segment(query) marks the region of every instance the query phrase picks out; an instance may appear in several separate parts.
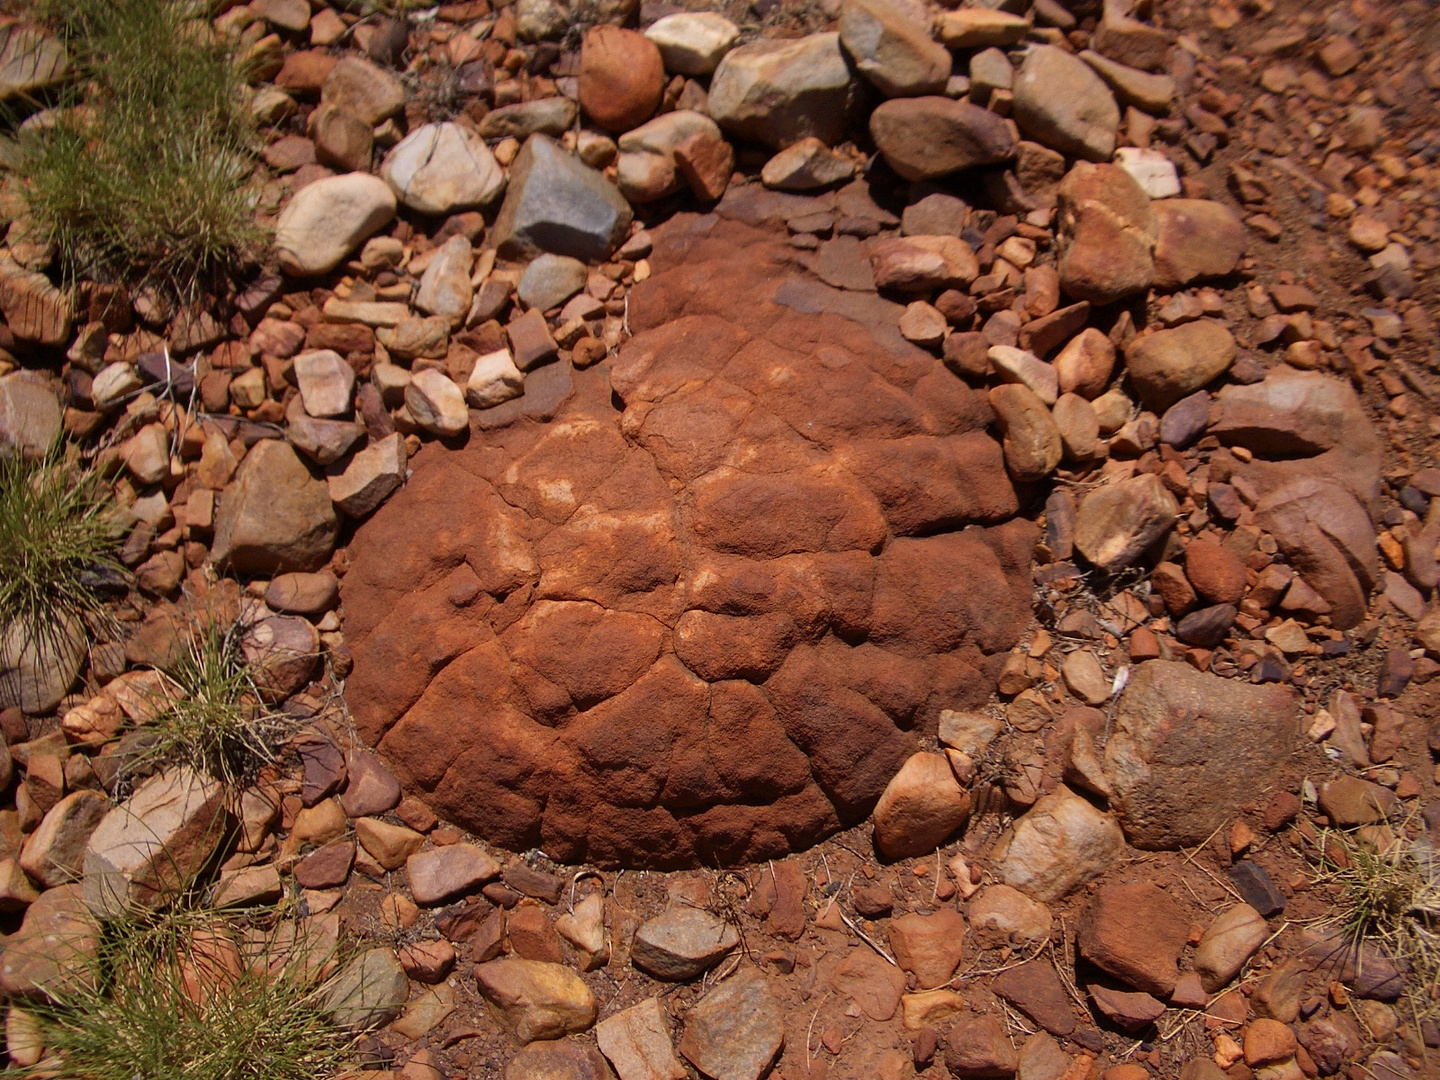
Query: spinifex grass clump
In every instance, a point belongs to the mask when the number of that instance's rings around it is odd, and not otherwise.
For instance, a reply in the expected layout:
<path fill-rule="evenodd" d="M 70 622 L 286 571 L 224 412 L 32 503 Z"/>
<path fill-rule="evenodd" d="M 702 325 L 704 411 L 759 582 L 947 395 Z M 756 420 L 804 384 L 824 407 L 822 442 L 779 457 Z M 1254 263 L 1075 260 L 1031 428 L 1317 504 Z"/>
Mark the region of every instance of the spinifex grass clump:
<path fill-rule="evenodd" d="M 328 1021 L 326 999 L 332 988 L 322 974 L 334 967 L 333 956 L 318 955 L 304 938 L 259 932 L 257 915 L 246 919 L 182 904 L 161 914 L 137 914 L 103 924 L 100 949 L 85 971 L 89 979 L 75 979 L 55 1003 L 31 1005 L 26 1024 L 43 1048 L 33 1074 L 90 1080 L 325 1080 L 335 1075 L 353 1041 Z"/>
<path fill-rule="evenodd" d="M 120 534 L 108 485 L 94 472 L 71 464 L 58 446 L 39 458 L 28 459 L 18 453 L 0 454 L 0 666 L 6 673 L 0 692 L 6 701 L 32 697 L 35 687 L 10 685 L 21 679 L 43 680 L 46 666 L 77 663 L 86 639 L 86 627 L 106 620 L 104 593 L 124 578 L 113 553 Z"/>
<path fill-rule="evenodd" d="M 264 766 L 275 761 L 300 724 L 296 719 L 266 704 L 256 684 L 255 671 L 243 648 L 248 626 L 243 619 L 226 620 L 205 612 L 188 635 L 187 647 L 168 673 L 172 681 L 157 697 L 154 717 L 146 727 L 155 740 L 141 759 L 161 764 L 182 763 L 236 787 L 251 783 Z"/>
<path fill-rule="evenodd" d="M 44 0 L 43 13 L 62 36 L 79 76 L 70 99 L 52 112 L 53 121 L 22 133 L 21 183 L 34 223 L 55 242 L 66 277 L 163 286 L 188 299 L 203 287 L 214 287 L 262 238 L 254 218 L 254 138 L 242 77 L 226 44 L 216 39 L 208 19 L 210 5 L 194 0 Z"/>
<path fill-rule="evenodd" d="M 1329 886 L 1336 897 L 1334 910 L 1321 924 L 1324 929 L 1338 929 L 1357 952 L 1367 943 L 1376 945 L 1408 971 L 1405 1000 L 1416 1021 L 1440 1019 L 1440 854 L 1424 838 L 1416 843 L 1404 838 L 1405 829 L 1396 829 L 1399 836 L 1383 851 L 1355 835 L 1327 832 L 1316 884 Z"/>

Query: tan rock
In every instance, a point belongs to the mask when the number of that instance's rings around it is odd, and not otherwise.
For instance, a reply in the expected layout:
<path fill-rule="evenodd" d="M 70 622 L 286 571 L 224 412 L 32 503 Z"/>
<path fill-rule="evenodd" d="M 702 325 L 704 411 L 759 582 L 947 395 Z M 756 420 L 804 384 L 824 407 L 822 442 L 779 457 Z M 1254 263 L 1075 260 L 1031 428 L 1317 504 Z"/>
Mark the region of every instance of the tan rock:
<path fill-rule="evenodd" d="M 1154 250 L 1160 227 L 1149 198 L 1132 177 L 1117 166 L 1079 162 L 1066 176 L 1059 187 L 1059 271 L 1062 290 L 1068 295 L 1097 304 L 1109 304 L 1149 288 L 1155 276 Z"/>
<path fill-rule="evenodd" d="M 684 1080 L 688 1073 L 675 1054 L 669 1031 L 669 1019 L 657 998 L 649 998 L 639 1004 L 612 1015 L 597 1024 L 595 1030 L 596 1040 L 600 1050 L 614 1068 L 620 1080 Z"/>
<path fill-rule="evenodd" d="M 495 1007 L 499 1019 L 522 1044 L 541 1039 L 556 1039 L 588 1029 L 595 1021 L 598 1011 L 596 1001 L 588 987 L 571 971 L 562 965 L 537 961 L 507 958 L 477 965 L 475 972 L 481 995 Z"/>
<path fill-rule="evenodd" d="M 882 857 L 893 860 L 928 854 L 965 823 L 970 813 L 970 798 L 955 779 L 948 761 L 943 755 L 921 752 L 909 758 L 883 792 L 874 810 L 874 842 Z"/>
<path fill-rule="evenodd" d="M 1048 476 L 1060 463 L 1064 451 L 1060 432 L 1044 403 L 1032 390 L 1020 384 L 1005 384 L 989 390 L 989 400 L 997 416 L 1003 435 L 1003 448 L 1007 469 L 1017 481 L 1032 482 Z"/>
<path fill-rule="evenodd" d="M 1087 494 L 1080 504 L 1075 524 L 1075 548 L 1093 565 L 1110 574 L 1135 562 L 1170 530 L 1178 516 L 1178 507 L 1173 496 L 1154 474 L 1142 474 L 1126 480 L 1099 487 Z"/>
<path fill-rule="evenodd" d="M 1061 393 L 1075 393 L 1092 401 L 1104 393 L 1109 383 L 1115 360 L 1115 348 L 1107 336 L 1096 328 L 1091 327 L 1084 330 L 1065 345 L 1052 363 L 1058 377 L 1058 388 Z"/>
<path fill-rule="evenodd" d="M 46 889 L 79 880 L 82 874 L 86 848 L 91 836 L 109 809 L 109 801 L 101 791 L 81 790 L 67 795 L 52 807 L 32 834 L 28 837 L 19 857 L 19 866 Z"/>

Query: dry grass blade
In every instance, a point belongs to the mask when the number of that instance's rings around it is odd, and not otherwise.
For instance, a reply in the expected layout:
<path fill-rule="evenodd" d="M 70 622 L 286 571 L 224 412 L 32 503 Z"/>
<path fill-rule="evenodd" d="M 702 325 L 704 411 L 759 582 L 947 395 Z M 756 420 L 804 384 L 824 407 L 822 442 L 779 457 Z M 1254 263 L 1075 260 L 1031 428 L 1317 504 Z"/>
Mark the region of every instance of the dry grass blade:
<path fill-rule="evenodd" d="M 1322 928 L 1340 930 L 1357 953 L 1366 943 L 1378 945 L 1385 953 L 1410 971 L 1405 984 L 1409 1006 L 1416 1019 L 1440 1019 L 1440 855 L 1425 836 L 1413 842 L 1404 838 L 1409 829 L 1400 828 L 1395 839 L 1381 850 L 1359 835 L 1336 832 L 1322 833 L 1315 884 L 1330 889 L 1335 896 L 1335 910 L 1318 924 Z"/>

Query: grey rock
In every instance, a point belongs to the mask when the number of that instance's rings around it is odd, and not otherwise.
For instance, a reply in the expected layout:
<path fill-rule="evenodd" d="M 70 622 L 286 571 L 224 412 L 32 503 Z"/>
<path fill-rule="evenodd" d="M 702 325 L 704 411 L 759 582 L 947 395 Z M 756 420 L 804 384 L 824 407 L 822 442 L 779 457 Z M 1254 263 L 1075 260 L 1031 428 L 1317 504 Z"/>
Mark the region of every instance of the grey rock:
<path fill-rule="evenodd" d="M 635 935 L 631 958 L 635 966 L 657 978 L 675 982 L 691 979 L 712 967 L 739 943 L 738 933 L 728 923 L 707 911 L 686 906 L 677 906 L 641 925 Z"/>
<path fill-rule="evenodd" d="M 501 256 L 509 258 L 532 257 L 546 251 L 587 261 L 604 259 L 626 235 L 632 219 L 632 210 L 616 188 L 600 173 L 584 165 L 545 135 L 533 135 L 528 139 L 511 168 L 508 192 L 490 234 Z"/>
<path fill-rule="evenodd" d="M 706 1076 L 719 1080 L 757 1080 L 769 1069 L 784 1044 L 783 1011 L 767 986 L 765 976 L 747 968 L 722 983 L 699 1000 L 686 1016 L 679 1051 Z"/>
<path fill-rule="evenodd" d="M 1277 765 L 1293 752 L 1298 726 L 1294 692 L 1278 685 L 1252 685 L 1197 671 L 1188 664 L 1152 660 L 1134 669 L 1115 716 L 1115 732 L 1105 747 L 1105 770 L 1116 792 L 1111 804 L 1132 845 L 1147 850 L 1166 850 L 1203 843 L 1218 825 L 1240 811 L 1271 778 Z"/>
<path fill-rule="evenodd" d="M 409 987 L 406 975 L 394 952 L 388 948 L 374 948 L 361 953 L 348 963 L 335 978 L 324 999 L 324 1008 L 338 1027 L 351 1032 L 358 1032 L 381 1026 L 396 1018 L 407 1001 Z"/>
<path fill-rule="evenodd" d="M 528 307 L 544 311 L 557 307 L 584 288 L 588 274 L 586 264 L 574 258 L 546 253 L 537 257 L 527 266 L 517 288 L 517 296 Z"/>

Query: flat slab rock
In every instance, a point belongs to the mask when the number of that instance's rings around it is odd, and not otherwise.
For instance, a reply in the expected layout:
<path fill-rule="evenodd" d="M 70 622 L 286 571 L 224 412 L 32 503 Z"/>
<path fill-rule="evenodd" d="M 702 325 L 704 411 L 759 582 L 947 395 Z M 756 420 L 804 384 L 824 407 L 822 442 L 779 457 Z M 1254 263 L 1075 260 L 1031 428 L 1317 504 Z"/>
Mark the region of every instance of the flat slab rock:
<path fill-rule="evenodd" d="M 969 708 L 988 697 L 1001 661 L 1028 621 L 1034 526 L 1020 518 L 984 398 L 896 331 L 900 307 L 874 295 L 840 291 L 806 275 L 774 222 L 757 227 L 716 215 L 680 215 L 655 232 L 654 275 L 630 294 L 631 339 L 615 359 L 572 374 L 573 392 L 546 422 L 518 417 L 457 451 L 429 445 L 414 458 L 412 480 L 358 529 L 341 593 L 356 664 L 346 692 L 360 730 L 409 789 L 446 818 L 512 850 L 540 847 L 557 860 L 660 868 L 778 858 L 862 819 L 943 708 Z"/>

